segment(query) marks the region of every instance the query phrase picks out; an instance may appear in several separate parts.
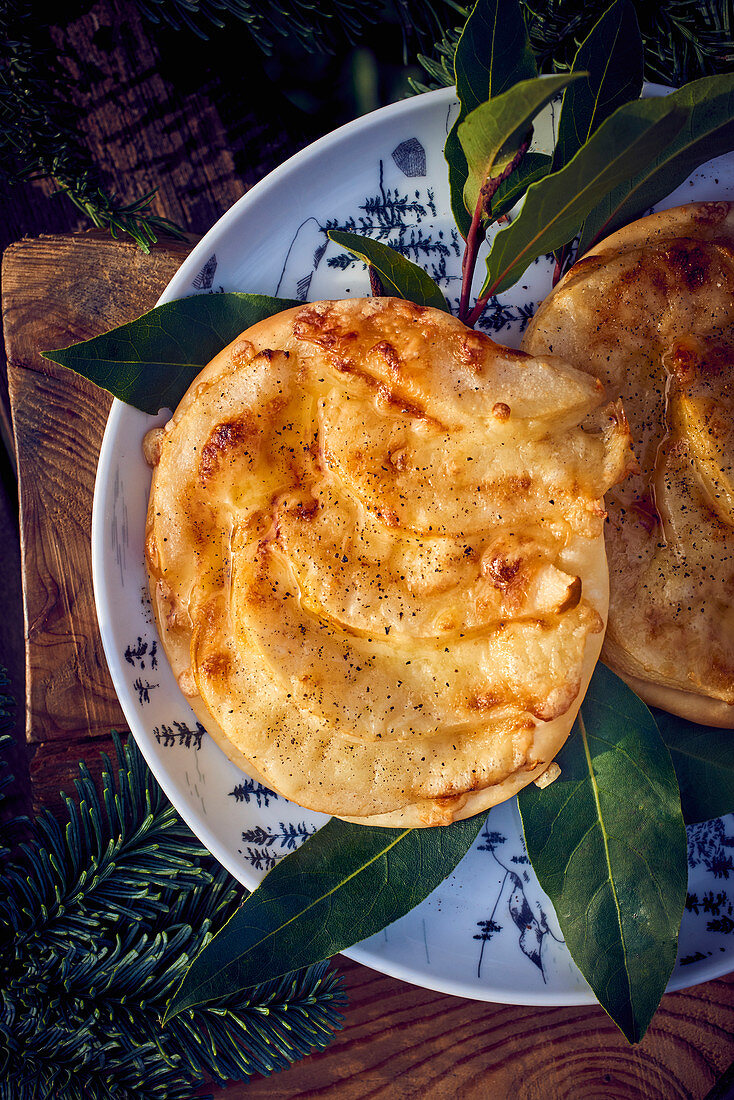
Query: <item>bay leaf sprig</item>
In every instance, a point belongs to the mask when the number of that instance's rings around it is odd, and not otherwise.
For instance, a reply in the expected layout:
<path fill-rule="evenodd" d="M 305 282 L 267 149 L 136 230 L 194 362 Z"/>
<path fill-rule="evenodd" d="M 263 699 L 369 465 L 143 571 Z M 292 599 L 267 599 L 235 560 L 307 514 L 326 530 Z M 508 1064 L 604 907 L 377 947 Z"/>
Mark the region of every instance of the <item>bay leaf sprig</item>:
<path fill-rule="evenodd" d="M 573 80 L 582 79 L 585 74 L 563 74 L 554 76 L 544 76 L 518 82 L 506 92 L 492 98 L 468 114 L 458 127 L 458 138 L 466 160 L 467 171 L 463 194 L 464 208 L 472 215 L 466 242 L 462 273 L 462 287 L 458 316 L 465 321 L 469 315 L 469 300 L 479 248 L 485 239 L 487 226 L 498 216 L 493 208 L 494 197 L 501 184 L 512 177 L 528 150 L 532 134 L 532 122 L 541 110 Z"/>
<path fill-rule="evenodd" d="M 573 731 L 557 758 L 562 774 L 544 790 L 532 785 L 521 790 L 518 799 L 528 854 L 539 881 L 553 903 L 566 944 L 599 1001 L 631 1043 L 640 1041 L 658 1006 L 675 963 L 678 933 L 686 897 L 687 871 L 686 836 L 677 781 L 669 753 L 647 706 L 615 675 L 600 662 L 596 668 Z"/>
<path fill-rule="evenodd" d="M 700 166 L 715 157 L 730 151 L 734 146 L 734 74 L 722 74 L 696 80 L 665 96 L 665 101 L 686 114 L 684 124 L 674 139 L 653 158 L 638 166 L 637 170 L 602 199 L 585 218 L 576 255 L 581 256 L 591 247 L 623 225 L 628 224 L 653 205 L 670 194 Z"/>
<path fill-rule="evenodd" d="M 510 288 L 521 276 L 532 261 L 543 254 L 556 251 L 573 238 L 583 220 L 605 196 L 637 169 L 657 156 L 681 130 L 686 120 L 685 112 L 662 97 L 629 102 L 613 113 L 560 171 L 549 174 L 528 188 L 521 211 L 510 225 L 498 231 L 492 242 L 487 260 L 487 275 L 476 304 L 468 318 L 470 326 L 476 323 L 490 298 Z"/>
<path fill-rule="evenodd" d="M 447 161 L 452 208 L 459 232 L 466 239 L 470 227 L 472 211 L 467 211 L 462 198 L 469 168 L 458 135 L 459 127 L 469 113 L 482 104 L 503 93 L 520 81 L 536 77 L 538 72 L 536 60 L 530 45 L 521 8 L 515 0 L 478 0 L 465 24 L 455 51 L 454 64 L 456 90 L 459 103 L 459 113 L 447 136 L 444 153 Z"/>
<path fill-rule="evenodd" d="M 166 1020 L 184 1010 L 291 971 L 328 958 L 378 932 L 416 906 L 452 872 L 470 848 L 486 819 L 486 813 L 439 828 L 379 828 L 331 819 L 317 834 L 277 864 L 214 938 L 203 949 L 190 966 L 166 1009 Z"/>
<path fill-rule="evenodd" d="M 144 315 L 95 338 L 61 349 L 43 352 L 44 357 L 78 373 L 123 401 L 153 415 L 163 408 L 175 409 L 191 382 L 219 351 L 257 321 L 302 303 L 258 294 L 229 292 L 193 296 L 155 307 Z"/>
<path fill-rule="evenodd" d="M 509 16 L 510 29 L 503 41 L 507 51 L 514 50 L 516 72 L 508 74 L 507 66 L 513 55 L 506 51 L 500 58 L 492 51 L 487 62 L 489 77 L 480 71 L 472 87 L 461 89 L 460 78 L 466 73 L 478 74 L 474 60 L 478 28 L 490 23 L 495 27 L 496 13 L 492 0 L 479 0 L 467 25 L 467 31 L 458 42 L 455 59 L 460 113 L 443 149 L 448 163 L 452 208 L 457 227 L 466 240 L 459 314 L 462 320 L 470 319 L 468 304 L 478 252 L 491 221 L 504 218 L 512 207 L 506 202 L 494 202 L 491 211 L 486 198 L 481 211 L 475 208 L 477 190 L 486 189 L 487 200 L 492 198 L 499 184 L 508 184 L 516 204 L 532 183 L 562 169 L 613 111 L 639 95 L 642 81 L 642 41 L 632 0 L 615 0 L 593 27 L 578 49 L 563 97 L 555 147 L 548 164 L 541 169 L 537 159 L 545 155 L 534 151 L 535 173 L 523 166 L 527 141 L 507 166 L 484 162 L 483 151 L 466 147 L 472 141 L 466 125 L 470 115 L 482 111 L 490 121 L 494 110 L 500 110 L 495 101 L 508 94 L 518 83 L 531 86 L 534 74 L 524 62 L 525 44 L 515 22 L 522 15 L 517 0 L 505 0 L 502 9 L 503 18 Z M 488 97 L 470 110 L 471 93 L 486 85 Z M 481 177 L 468 194 L 466 181 L 461 196 L 454 184 L 473 175 Z M 557 258 L 559 274 L 568 254 L 565 243 Z M 515 103 L 519 128 L 522 122 L 521 106 Z M 473 313 L 482 313 L 487 301 L 483 301 Z M 497 80 L 492 72 L 498 68 Z"/>
<path fill-rule="evenodd" d="M 605 120 L 624 103 L 638 99 L 642 91 L 644 67 L 644 49 L 635 7 L 630 0 L 614 0 L 592 28 L 579 47 L 573 61 L 571 73 L 586 72 L 587 78 L 573 83 L 564 91 L 551 167 L 554 172 L 564 167 Z M 557 282 L 572 258 L 574 251 L 567 244 L 556 255 L 557 265 L 553 281 Z"/>

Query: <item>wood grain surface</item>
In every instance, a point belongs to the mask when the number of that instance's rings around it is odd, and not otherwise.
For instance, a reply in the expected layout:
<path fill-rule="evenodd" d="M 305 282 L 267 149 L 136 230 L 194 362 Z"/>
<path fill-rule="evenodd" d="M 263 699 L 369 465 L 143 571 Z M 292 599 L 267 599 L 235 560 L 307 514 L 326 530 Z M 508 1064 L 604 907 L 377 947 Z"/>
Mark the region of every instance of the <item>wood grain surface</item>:
<path fill-rule="evenodd" d="M 52 237 L 22 241 L 7 249 L 2 260 L 3 310 L 9 389 L 18 464 L 24 616 L 26 639 L 26 733 L 33 750 L 31 769 L 34 804 L 58 804 L 60 786 L 68 789 L 76 760 L 111 749 L 110 730 L 126 726 L 109 677 L 97 627 L 92 583 L 90 538 L 92 503 L 98 453 L 111 401 L 109 396 L 73 373 L 42 358 L 41 352 L 86 339 L 135 317 L 152 306 L 188 251 L 187 246 L 165 246 L 146 256 L 133 245 L 91 232 L 74 237 Z"/>
<path fill-rule="evenodd" d="M 59 787 L 70 788 L 78 758 L 93 760 L 122 718 L 106 668 L 96 625 L 90 569 L 89 532 L 96 461 L 109 400 L 70 372 L 42 360 L 39 352 L 90 337 L 151 307 L 187 250 L 163 246 L 146 258 L 132 246 L 89 234 L 26 240 L 9 247 L 3 260 L 3 301 L 11 399 L 19 466 L 28 681 L 28 734 L 34 750 L 33 779 L 36 801 L 53 805 Z M 329 1048 L 272 1077 L 235 1084 L 214 1092 L 226 1100 L 393 1100 L 420 1096 L 424 1100 L 643 1100 L 702 1100 L 734 1057 L 734 976 L 666 996 L 642 1044 L 631 1048 L 600 1008 L 532 1008 L 495 1005 L 447 996 L 408 985 L 341 958 L 335 961 L 350 997 L 343 1029 Z"/>

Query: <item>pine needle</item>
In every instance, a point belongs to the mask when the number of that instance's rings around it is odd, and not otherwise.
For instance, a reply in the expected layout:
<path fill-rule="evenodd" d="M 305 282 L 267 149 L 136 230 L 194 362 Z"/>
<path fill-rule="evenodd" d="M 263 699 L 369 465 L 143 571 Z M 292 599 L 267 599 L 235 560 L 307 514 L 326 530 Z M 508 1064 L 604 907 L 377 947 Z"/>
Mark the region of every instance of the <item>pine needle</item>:
<path fill-rule="evenodd" d="M 329 1043 L 341 1025 L 344 996 L 338 977 L 322 964 L 178 1016 L 163 1029 L 160 1023 L 167 1001 L 195 955 L 240 905 L 244 892 L 199 843 L 164 796 L 131 739 L 125 744 L 115 735 L 116 761 L 104 760 L 99 792 L 87 768 L 81 764 L 74 797 L 65 798 L 65 812 L 60 818 L 44 810 L 33 823 L 29 839 L 4 861 L 0 918 L 0 1100 L 88 1100 L 92 1097 L 132 1100 L 190 1100 L 192 1090 L 207 1080 L 221 1084 L 279 1070 Z"/>

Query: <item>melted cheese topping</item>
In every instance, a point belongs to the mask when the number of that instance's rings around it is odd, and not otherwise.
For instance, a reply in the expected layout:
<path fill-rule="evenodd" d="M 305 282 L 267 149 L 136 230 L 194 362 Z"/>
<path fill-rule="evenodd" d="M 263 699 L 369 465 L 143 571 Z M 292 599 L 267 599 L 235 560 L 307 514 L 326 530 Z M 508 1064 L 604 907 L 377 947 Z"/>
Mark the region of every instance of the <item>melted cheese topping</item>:
<path fill-rule="evenodd" d="M 622 230 L 576 264 L 540 308 L 526 334 L 525 348 L 535 354 L 557 353 L 604 382 L 610 395 L 623 400 L 639 462 L 639 471 L 608 495 L 611 604 L 603 658 L 650 702 L 706 723 L 734 726 L 734 213 L 728 203 L 701 203 L 656 214 Z"/>
<path fill-rule="evenodd" d="M 222 352 L 195 381 L 169 424 L 148 440 L 147 451 L 155 467 L 148 519 L 147 559 L 161 637 L 180 683 L 207 728 L 236 762 L 288 798 L 319 811 L 385 825 L 446 823 L 502 800 L 544 772 L 568 734 L 599 651 L 607 603 L 602 494 L 630 465 L 628 428 L 619 408 L 608 408 L 597 431 L 577 426 L 603 397 L 597 381 L 551 357 L 533 357 L 503 348 L 442 312 L 392 298 L 315 303 L 259 323 Z"/>

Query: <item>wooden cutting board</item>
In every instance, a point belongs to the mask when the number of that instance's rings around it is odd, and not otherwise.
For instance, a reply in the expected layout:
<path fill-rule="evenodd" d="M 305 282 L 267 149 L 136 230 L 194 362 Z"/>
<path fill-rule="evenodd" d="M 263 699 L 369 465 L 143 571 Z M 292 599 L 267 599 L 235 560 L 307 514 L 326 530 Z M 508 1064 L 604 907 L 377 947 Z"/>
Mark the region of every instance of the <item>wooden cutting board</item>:
<path fill-rule="evenodd" d="M 3 261 L 3 305 L 10 397 L 18 461 L 27 667 L 27 737 L 33 751 L 32 786 L 36 805 L 59 806 L 58 790 L 70 790 L 80 758 L 94 766 L 101 750 L 111 750 L 110 729 L 125 727 L 108 672 L 96 624 L 91 574 L 90 525 L 96 462 L 110 402 L 107 396 L 72 373 L 41 358 L 40 352 L 92 337 L 151 308 L 188 251 L 185 246 L 159 247 L 148 257 L 131 245 L 92 233 L 20 241 L 7 249 Z M 420 1095 L 423 1100 L 637 1100 L 702 1100 L 734 1057 L 734 976 L 666 996 L 642 1045 L 630 1047 L 600 1008 L 528 1008 L 487 1004 L 434 993 L 399 982 L 339 957 L 349 999 L 344 1028 L 330 1048 L 273 1077 L 234 1085 L 216 1094 L 231 1100 L 313 1100 L 396 1100 Z"/>

